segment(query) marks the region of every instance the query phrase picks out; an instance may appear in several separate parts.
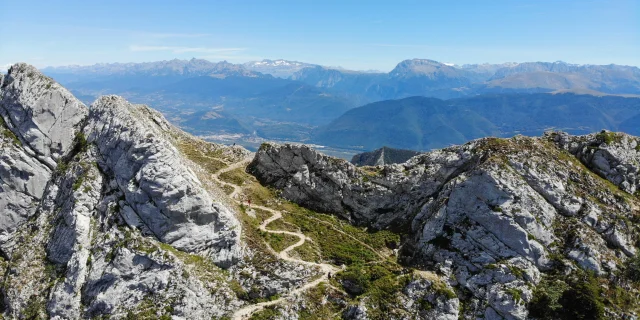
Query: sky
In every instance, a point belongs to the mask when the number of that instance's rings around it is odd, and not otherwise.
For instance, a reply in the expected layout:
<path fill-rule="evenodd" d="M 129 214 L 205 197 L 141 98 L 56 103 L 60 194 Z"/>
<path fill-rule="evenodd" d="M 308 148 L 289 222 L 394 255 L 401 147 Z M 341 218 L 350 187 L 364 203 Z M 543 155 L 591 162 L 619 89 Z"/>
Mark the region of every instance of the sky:
<path fill-rule="evenodd" d="M 618 64 L 640 66 L 640 0 L 579 1 L 559 0 L 423 1 L 347 1 L 267 0 L 249 1 L 209 1 L 121 0 L 105 1 L 37 0 L 0 0 L 0 67 L 17 62 L 31 63 L 37 67 L 122 62 L 138 62 L 198 58 L 236 63 L 265 59 L 286 59 L 358 70 L 375 70 L 388 71 L 404 59 L 423 58 L 454 64 L 541 61 L 562 61 L 581 64 Z"/>

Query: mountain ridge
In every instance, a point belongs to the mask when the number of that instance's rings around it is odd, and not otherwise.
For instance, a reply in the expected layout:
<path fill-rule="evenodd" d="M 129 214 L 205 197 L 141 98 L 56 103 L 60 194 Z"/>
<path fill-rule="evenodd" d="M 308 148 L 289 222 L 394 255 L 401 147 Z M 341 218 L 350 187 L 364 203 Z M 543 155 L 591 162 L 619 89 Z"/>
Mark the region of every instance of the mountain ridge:
<path fill-rule="evenodd" d="M 351 109 L 328 125 L 318 128 L 312 135 L 312 142 L 324 145 L 332 145 L 344 147 L 362 146 L 364 150 L 373 150 L 385 145 L 392 147 L 423 151 L 462 143 L 472 139 L 489 136 L 510 137 L 519 134 L 534 136 L 553 128 L 581 134 L 604 129 L 617 130 L 620 125 L 633 134 L 639 134 L 632 123 L 640 110 L 640 99 L 631 97 L 578 95 L 572 93 L 552 94 L 543 93 L 521 94 L 489 94 L 463 98 L 446 100 L 422 97 L 412 97 L 396 100 L 386 100 Z"/>

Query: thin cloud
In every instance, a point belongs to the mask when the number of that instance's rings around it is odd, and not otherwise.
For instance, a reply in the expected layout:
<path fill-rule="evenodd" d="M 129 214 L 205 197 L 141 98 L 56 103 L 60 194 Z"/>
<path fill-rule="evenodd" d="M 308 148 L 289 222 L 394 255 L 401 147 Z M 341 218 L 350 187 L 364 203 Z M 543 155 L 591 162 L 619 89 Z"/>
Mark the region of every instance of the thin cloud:
<path fill-rule="evenodd" d="M 211 36 L 211 34 L 203 33 L 143 33 L 144 36 L 148 37 L 161 39 L 174 38 L 199 38 Z"/>
<path fill-rule="evenodd" d="M 435 48 L 434 46 L 422 45 L 402 44 L 390 44 L 380 43 L 377 43 L 373 44 L 369 44 L 369 46 L 380 47 L 384 47 L 411 48 Z"/>
<path fill-rule="evenodd" d="M 169 46 L 147 46 L 133 45 L 129 47 L 131 51 L 139 52 L 152 51 L 169 51 L 176 54 L 185 53 L 211 53 L 232 54 L 246 50 L 245 48 L 220 48 L 198 47 Z"/>

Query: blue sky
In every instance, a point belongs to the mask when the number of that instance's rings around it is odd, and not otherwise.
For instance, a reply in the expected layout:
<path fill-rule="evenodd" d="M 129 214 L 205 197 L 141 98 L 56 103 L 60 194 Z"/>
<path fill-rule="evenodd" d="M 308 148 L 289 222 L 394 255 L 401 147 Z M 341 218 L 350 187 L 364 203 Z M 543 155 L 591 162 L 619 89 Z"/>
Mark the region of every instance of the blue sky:
<path fill-rule="evenodd" d="M 112 62 L 140 62 L 173 59 L 203 58 L 213 61 L 225 60 L 236 63 L 267 58 L 281 58 L 361 70 L 372 69 L 389 71 L 401 60 L 413 58 L 427 58 L 450 63 L 488 63 L 561 60 L 574 63 L 607 64 L 612 63 L 640 66 L 640 2 L 633 0 L 588 1 L 515 1 L 498 0 L 488 1 L 304 1 L 163 1 L 128 0 L 124 1 L 56 1 L 0 0 L 0 66 L 20 61 L 31 63 L 39 67 L 75 64 L 83 65 Z"/>

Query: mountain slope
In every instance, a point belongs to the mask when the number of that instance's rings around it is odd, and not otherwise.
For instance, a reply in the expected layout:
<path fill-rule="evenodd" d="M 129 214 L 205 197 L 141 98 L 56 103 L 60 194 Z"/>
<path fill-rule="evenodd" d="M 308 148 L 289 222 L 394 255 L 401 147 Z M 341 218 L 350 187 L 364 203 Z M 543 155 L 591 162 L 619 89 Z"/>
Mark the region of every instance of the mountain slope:
<path fill-rule="evenodd" d="M 638 186 L 639 138 L 610 132 L 571 137 L 564 133 L 552 133 L 540 138 L 517 137 L 510 139 L 487 138 L 416 156 L 401 164 L 359 168 L 345 161 L 325 156 L 305 146 L 264 144 L 248 168 L 261 182 L 279 190 L 284 197 L 310 209 L 333 213 L 372 230 L 395 230 L 406 235 L 400 244 L 399 260 L 420 269 L 442 274 L 448 278 L 460 300 L 460 318 L 519 319 L 535 318 L 550 319 L 570 319 L 581 316 L 596 319 L 621 318 L 640 309 L 636 296 L 640 291 L 640 283 L 627 273 L 619 272 L 638 259 L 640 199 L 634 194 Z M 361 310 L 373 310 L 375 305 L 364 302 Z M 614 299 L 619 287 L 626 292 Z"/>
<path fill-rule="evenodd" d="M 446 100 L 418 97 L 378 102 L 351 110 L 328 125 L 317 130 L 311 139 L 318 144 L 348 147 L 359 146 L 370 150 L 385 145 L 393 147 L 417 150 L 425 150 L 463 143 L 468 140 L 488 136 L 509 137 L 517 134 L 538 135 L 551 128 L 567 131 L 573 133 L 585 133 L 599 130 L 603 128 L 616 130 L 623 125 L 631 134 L 640 134 L 633 126 L 633 118 L 640 113 L 640 99 L 611 96 L 596 97 L 589 95 L 561 94 L 511 94 L 507 95 L 485 95 L 468 98 Z"/>
<path fill-rule="evenodd" d="M 450 144 L 461 143 L 475 137 L 499 135 L 499 131 L 497 126 L 472 110 L 467 110 L 460 112 L 459 108 L 451 108 L 445 101 L 432 98 L 414 97 L 399 100 L 378 102 L 350 110 L 338 119 L 314 132 L 313 141 L 320 144 L 347 147 L 360 147 L 369 150 L 385 145 L 396 148 L 401 148 L 417 150 L 425 150 Z"/>
<path fill-rule="evenodd" d="M 245 66 L 222 62 L 215 64 L 202 60 L 191 60 L 187 61 L 177 60 L 154 63 L 101 65 L 86 67 L 45 69 L 47 73 L 55 78 L 85 77 L 65 82 L 75 95 L 89 103 L 99 96 L 105 94 L 117 94 L 122 95 L 132 102 L 152 104 L 173 122 L 192 133 L 204 135 L 217 134 L 241 134 L 252 136 L 254 132 L 264 134 L 268 138 L 276 137 L 271 133 L 285 127 L 296 127 L 297 129 L 285 130 L 276 136 L 286 139 L 296 139 L 301 128 L 326 124 L 357 104 L 357 100 L 344 95 L 328 93 L 324 90 L 295 81 L 278 78 L 249 70 Z M 214 120 L 204 115 L 213 113 L 221 115 Z M 309 129 L 301 135 L 307 137 Z M 219 123 L 223 126 L 211 126 Z"/>
<path fill-rule="evenodd" d="M 117 96 L 102 96 L 87 108 L 64 89 L 31 66 L 17 63 L 0 80 L 0 206 L 0 271 L 3 275 L 0 291 L 2 318 L 90 319 L 107 317 L 116 319 L 221 318 L 265 317 L 274 307 L 287 308 L 292 317 L 302 317 L 309 312 L 327 315 L 356 312 L 358 302 L 356 297 L 328 283 L 331 278 L 367 263 L 367 267 L 380 271 L 380 281 L 394 286 L 385 288 L 386 294 L 413 301 L 422 298 L 440 304 L 423 313 L 427 315 L 443 314 L 450 319 L 457 318 L 458 299 L 441 290 L 451 288 L 437 276 L 422 277 L 402 268 L 394 261 L 386 259 L 393 253 L 385 246 L 388 241 L 395 242 L 400 236 L 387 232 L 370 233 L 326 215 L 304 210 L 281 198 L 244 172 L 249 152 L 239 147 L 229 147 L 208 143 L 188 135 L 169 124 L 161 114 L 143 105 L 134 105 Z M 417 304 L 397 306 L 385 300 L 376 300 L 382 308 L 392 307 L 402 314 L 422 312 Z"/>
<path fill-rule="evenodd" d="M 225 316 L 254 299 L 280 294 L 290 286 L 299 286 L 315 274 L 311 268 L 301 267 L 295 268 L 287 262 L 279 261 L 259 246 L 245 247 L 248 236 L 245 222 L 238 220 L 237 207 L 224 197 L 224 192 L 209 180 L 211 173 L 247 156 L 247 150 L 214 145 L 193 138 L 171 126 L 158 112 L 141 105 L 133 105 L 116 96 L 104 96 L 87 108 L 63 88 L 28 65 L 16 63 L 0 81 L 1 146 L 0 152 L 1 202 L 0 271 L 4 274 L 1 292 L 4 301 L 1 311 L 8 318 L 41 318 L 52 317 L 70 319 L 109 316 L 115 318 L 151 318 L 176 316 L 196 319 Z M 259 280 L 247 276 L 248 270 L 267 269 Z M 256 290 L 251 298 L 233 293 L 245 290 L 243 285 Z M 257 264 L 247 257 L 261 251 L 262 261 Z"/>

